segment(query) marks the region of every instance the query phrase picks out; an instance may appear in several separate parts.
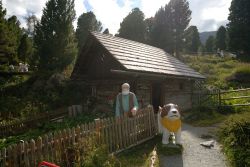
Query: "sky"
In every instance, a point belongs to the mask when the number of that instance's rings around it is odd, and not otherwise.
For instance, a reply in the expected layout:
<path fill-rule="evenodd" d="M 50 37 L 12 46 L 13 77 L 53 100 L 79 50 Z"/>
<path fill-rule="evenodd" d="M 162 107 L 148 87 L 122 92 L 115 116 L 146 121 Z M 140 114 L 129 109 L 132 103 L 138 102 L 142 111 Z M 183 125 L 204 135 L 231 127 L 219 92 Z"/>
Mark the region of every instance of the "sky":
<path fill-rule="evenodd" d="M 108 28 L 111 34 L 116 34 L 124 17 L 126 17 L 133 8 L 138 7 L 142 10 L 145 15 L 145 18 L 153 17 L 155 13 L 161 6 L 165 6 L 170 0 L 75 0 L 75 9 L 77 18 L 82 14 L 83 13 L 89 11 L 93 11 L 95 14 L 98 20 L 102 22 L 104 29 Z M 229 12 L 229 8 L 232 0 L 189 0 L 190 9 L 192 10 L 192 19 L 189 25 L 196 25 L 200 32 L 217 30 L 219 26 L 227 24 L 227 20 Z M 26 27 L 25 19 L 28 15 L 35 14 L 39 18 L 41 18 L 43 9 L 47 0 L 3 0 L 3 5 L 7 10 L 7 16 L 16 15 L 21 23 L 21 27 Z M 77 19 L 75 19 L 74 26 L 76 29 L 77 22 Z"/>

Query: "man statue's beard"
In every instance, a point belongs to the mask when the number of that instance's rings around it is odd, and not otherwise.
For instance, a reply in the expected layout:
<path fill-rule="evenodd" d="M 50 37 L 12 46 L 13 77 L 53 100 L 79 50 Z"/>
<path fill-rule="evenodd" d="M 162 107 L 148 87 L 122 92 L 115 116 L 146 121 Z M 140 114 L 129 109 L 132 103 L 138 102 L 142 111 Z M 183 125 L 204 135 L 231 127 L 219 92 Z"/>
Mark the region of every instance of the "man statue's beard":
<path fill-rule="evenodd" d="M 122 93 L 122 95 L 128 95 L 129 94 L 129 90 L 123 90 Z"/>

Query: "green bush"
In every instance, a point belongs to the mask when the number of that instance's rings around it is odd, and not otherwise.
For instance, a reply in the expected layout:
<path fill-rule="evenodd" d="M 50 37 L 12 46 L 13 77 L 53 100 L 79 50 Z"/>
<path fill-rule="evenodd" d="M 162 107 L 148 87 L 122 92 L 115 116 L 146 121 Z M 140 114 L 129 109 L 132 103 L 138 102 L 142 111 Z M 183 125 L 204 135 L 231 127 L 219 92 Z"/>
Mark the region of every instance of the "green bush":
<path fill-rule="evenodd" d="M 250 116 L 250 112 L 244 112 L 244 113 L 232 115 L 221 125 L 219 132 L 219 136 L 220 142 L 224 145 L 223 149 L 231 163 L 233 167 L 245 167 L 250 166 Z"/>

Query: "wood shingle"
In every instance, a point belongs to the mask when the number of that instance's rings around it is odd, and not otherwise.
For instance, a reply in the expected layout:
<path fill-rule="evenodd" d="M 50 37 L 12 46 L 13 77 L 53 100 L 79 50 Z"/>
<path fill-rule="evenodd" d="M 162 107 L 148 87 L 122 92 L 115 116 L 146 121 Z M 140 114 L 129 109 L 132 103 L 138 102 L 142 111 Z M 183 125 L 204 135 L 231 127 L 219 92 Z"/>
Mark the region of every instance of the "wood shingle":
<path fill-rule="evenodd" d="M 206 78 L 191 68 L 186 65 L 176 58 L 167 53 L 162 49 L 145 44 L 126 39 L 105 34 L 95 32 L 91 32 L 91 34 L 121 65 L 123 65 L 126 71 L 147 72 L 166 75 L 171 75 L 184 77 L 188 77 L 200 79 Z"/>

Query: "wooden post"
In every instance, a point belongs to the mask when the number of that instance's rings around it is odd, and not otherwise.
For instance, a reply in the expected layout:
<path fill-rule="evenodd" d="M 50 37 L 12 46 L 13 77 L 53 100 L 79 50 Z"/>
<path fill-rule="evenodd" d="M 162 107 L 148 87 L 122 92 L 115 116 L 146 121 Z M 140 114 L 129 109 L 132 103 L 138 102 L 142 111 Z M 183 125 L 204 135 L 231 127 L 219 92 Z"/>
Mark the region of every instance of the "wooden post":
<path fill-rule="evenodd" d="M 36 145 L 35 147 L 35 142 L 32 138 L 30 142 L 31 146 L 31 166 L 36 166 L 36 154 L 35 149 Z"/>
<path fill-rule="evenodd" d="M 6 148 L 3 148 L 2 151 L 2 159 L 3 157 L 2 163 L 4 167 L 6 164 L 6 160 L 7 156 L 6 152 Z"/>
<path fill-rule="evenodd" d="M 95 122 L 95 129 L 97 144 L 100 144 L 100 129 L 101 127 L 100 118 L 98 118 L 94 120 Z"/>
<path fill-rule="evenodd" d="M 220 88 L 218 92 L 219 98 L 219 107 L 221 107 L 221 93 Z"/>
<path fill-rule="evenodd" d="M 36 149 L 37 156 L 37 160 L 39 164 L 43 159 L 42 154 L 42 137 L 39 136 L 37 140 L 36 139 L 37 149 L 36 147 L 37 151 Z"/>
<path fill-rule="evenodd" d="M 18 149 L 18 145 L 16 144 L 14 144 L 12 148 L 13 155 L 14 161 L 14 167 L 18 167 L 18 158 L 17 160 L 18 156 L 18 152 L 19 150 Z"/>

